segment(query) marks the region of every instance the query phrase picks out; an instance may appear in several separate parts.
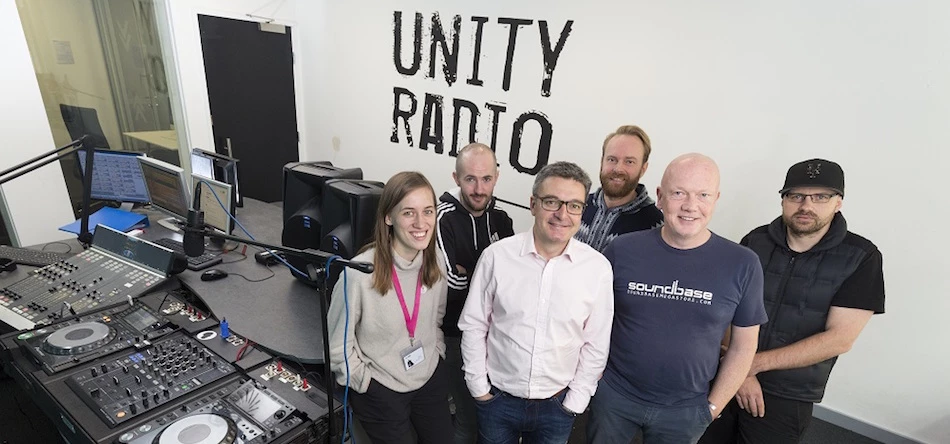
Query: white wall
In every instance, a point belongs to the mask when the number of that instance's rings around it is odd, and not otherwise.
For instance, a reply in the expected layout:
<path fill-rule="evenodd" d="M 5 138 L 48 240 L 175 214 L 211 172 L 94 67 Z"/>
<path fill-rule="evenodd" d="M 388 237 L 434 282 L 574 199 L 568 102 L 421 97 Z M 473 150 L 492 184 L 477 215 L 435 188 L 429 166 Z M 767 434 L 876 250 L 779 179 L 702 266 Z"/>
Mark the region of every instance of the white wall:
<path fill-rule="evenodd" d="M 950 8 L 940 1 L 809 1 L 785 5 L 755 2 L 609 2 L 598 0 L 555 6 L 541 1 L 462 3 L 399 0 L 382 7 L 376 2 L 172 0 L 168 4 L 191 146 L 211 146 L 212 140 L 196 13 L 242 18 L 244 14 L 276 15 L 281 23 L 295 25 L 294 43 L 304 83 L 297 86 L 303 160 L 331 160 L 342 166 L 362 166 L 368 178 L 382 180 L 405 168 L 424 171 L 438 189 L 449 188 L 453 158 L 390 142 L 393 86 L 408 88 L 420 99 L 420 109 L 412 121 L 413 137 L 420 140 L 421 100 L 426 92 L 469 100 L 481 106 L 487 101 L 506 103 L 499 134 L 502 175 L 497 194 L 525 204 L 533 177 L 514 171 L 507 162 L 511 123 L 516 115 L 535 108 L 548 116 L 554 127 L 551 160 L 572 160 L 596 175 L 602 136 L 620 124 L 637 123 L 650 133 L 655 149 L 645 183 L 654 188 L 668 160 L 685 151 L 701 151 L 718 159 L 723 173 L 722 197 L 712 228 L 733 240 L 779 214 L 777 192 L 788 164 L 817 155 L 841 162 L 847 173 L 848 193 L 844 210 L 853 230 L 875 241 L 884 253 L 889 313 L 874 318 L 851 352 L 838 362 L 824 403 L 825 407 L 924 442 L 945 442 L 950 433 L 950 386 L 941 376 L 950 372 L 950 357 L 942 340 L 949 333 L 942 316 L 950 310 L 948 280 L 938 278 L 950 263 L 940 252 L 948 246 L 940 230 L 949 210 L 942 198 L 942 167 L 950 158 L 945 123 L 950 115 Z M 14 2 L 0 2 L 0 60 L 0 93 L 7 104 L 0 112 L 0 128 L 18 150 L 0 149 L 0 165 L 7 166 L 52 147 L 52 139 Z M 392 64 L 392 11 L 403 10 L 405 31 L 410 33 L 412 13 L 439 11 L 446 27 L 454 14 L 463 15 L 459 81 L 449 88 L 442 78 L 402 77 Z M 69 216 L 47 212 L 69 210 L 60 167 L 53 165 L 2 187 L 24 245 L 46 241 Z M 541 64 L 537 20 L 549 20 L 555 40 L 566 19 L 576 21 L 554 73 L 552 97 L 540 97 Z M 497 17 L 529 18 L 535 23 L 519 31 L 511 90 L 505 93 L 500 86 L 508 33 Z M 487 16 L 481 62 L 482 88 L 465 84 L 471 66 L 473 15 Z M 527 212 L 513 208 L 519 230 L 528 228 Z M 446 144 L 451 140 L 451 106 L 445 107 Z M 524 137 L 527 164 L 534 133 L 529 126 Z M 483 106 L 479 137 L 487 136 L 487 113 Z"/>
<path fill-rule="evenodd" d="M 6 169 L 55 148 L 54 142 L 40 93 L 20 19 L 14 1 L 0 1 L 0 51 L 0 60 L 4 61 L 0 74 L 0 96 L 4 105 L 0 109 L 0 134 L 4 134 L 4 145 L 0 150 L 0 169 Z M 62 172 L 58 161 L 53 163 L 5 184 L 0 191 L 4 207 L 4 216 L 13 241 L 18 245 L 32 245 L 69 238 L 74 236 L 56 229 L 74 220 Z"/>
<path fill-rule="evenodd" d="M 950 372 L 945 316 L 950 310 L 950 283 L 938 277 L 950 266 L 942 227 L 950 213 L 944 199 L 943 167 L 950 161 L 950 137 L 945 130 L 950 112 L 950 4 L 941 1 L 733 2 L 610 2 L 602 0 L 556 4 L 540 1 L 441 2 L 424 0 L 389 2 L 300 2 L 295 10 L 301 26 L 306 112 L 307 158 L 332 160 L 337 166 L 361 166 L 369 179 L 385 180 L 398 170 L 422 170 L 439 190 L 449 187 L 453 158 L 406 145 L 402 129 L 399 144 L 391 143 L 394 86 L 408 88 L 421 101 L 411 124 L 415 143 L 419 141 L 424 93 L 445 95 L 445 144 L 451 142 L 451 97 L 463 98 L 482 106 L 479 141 L 488 137 L 485 101 L 504 102 L 509 109 L 501 118 L 498 153 L 503 169 L 496 195 L 525 204 L 533 178 L 507 166 L 511 123 L 519 113 L 536 108 L 548 116 L 554 127 L 551 160 L 574 160 L 596 177 L 603 136 L 620 124 L 637 123 L 649 132 L 655 149 L 644 183 L 653 191 L 667 162 L 683 152 L 700 151 L 718 160 L 722 171 L 722 196 L 712 228 L 733 240 L 780 214 L 778 192 L 789 164 L 819 155 L 842 163 L 848 179 L 844 212 L 852 230 L 871 239 L 883 250 L 888 294 L 887 314 L 874 317 L 852 351 L 838 362 L 823 406 L 887 430 L 926 442 L 945 442 L 950 434 L 950 386 L 943 377 Z M 446 29 L 455 13 L 462 16 L 459 80 L 449 88 L 438 72 L 434 80 L 422 76 L 428 65 L 428 35 L 423 40 L 423 69 L 412 78 L 397 74 L 393 62 L 393 10 L 404 11 L 404 61 L 410 61 L 412 14 L 439 12 Z M 568 19 L 576 21 L 554 72 L 551 98 L 539 95 L 542 70 L 538 20 L 549 20 L 554 40 Z M 510 92 L 500 88 L 509 27 L 498 24 L 498 17 L 533 18 L 534 24 L 519 30 Z M 484 28 L 481 65 L 482 87 L 467 85 L 473 49 L 473 15 L 490 17 Z M 524 161 L 529 164 L 538 131 L 532 127 L 525 130 Z M 517 229 L 528 228 L 527 211 L 514 209 Z"/>

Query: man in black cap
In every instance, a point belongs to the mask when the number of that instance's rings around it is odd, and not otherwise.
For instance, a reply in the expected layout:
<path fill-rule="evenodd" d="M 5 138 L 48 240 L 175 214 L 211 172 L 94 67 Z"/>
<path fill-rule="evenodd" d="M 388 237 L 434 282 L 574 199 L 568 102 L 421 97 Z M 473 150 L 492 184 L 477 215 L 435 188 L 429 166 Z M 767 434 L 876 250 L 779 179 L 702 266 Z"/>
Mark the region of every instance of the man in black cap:
<path fill-rule="evenodd" d="M 832 368 L 838 356 L 848 351 L 872 315 L 884 312 L 884 284 L 881 253 L 871 241 L 848 231 L 845 219 L 840 212 L 844 194 L 844 173 L 838 164 L 824 159 L 811 159 L 794 165 L 789 169 L 782 191 L 782 216 L 746 235 L 741 242 L 759 255 L 765 275 L 765 304 L 769 321 L 760 329 L 758 349 L 749 374 L 734 398 L 723 411 L 721 418 L 710 425 L 700 443 L 798 443 L 812 417 L 813 404 L 821 401 Z M 728 336 L 722 348 L 728 349 Z"/>

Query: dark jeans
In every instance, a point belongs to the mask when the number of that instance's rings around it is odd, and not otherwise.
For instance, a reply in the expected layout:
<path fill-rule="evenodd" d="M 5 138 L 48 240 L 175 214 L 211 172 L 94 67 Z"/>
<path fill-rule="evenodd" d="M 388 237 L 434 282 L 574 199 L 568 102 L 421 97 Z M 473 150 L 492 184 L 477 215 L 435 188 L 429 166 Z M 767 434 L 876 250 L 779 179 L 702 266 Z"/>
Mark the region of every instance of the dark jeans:
<path fill-rule="evenodd" d="M 445 336 L 446 356 L 445 364 L 447 368 L 449 391 L 454 401 L 455 409 L 455 415 L 454 422 L 455 428 L 454 443 L 459 444 L 471 444 L 475 442 L 477 434 L 476 409 L 475 404 L 464 379 L 463 364 L 460 347 L 460 337 Z"/>
<path fill-rule="evenodd" d="M 723 411 L 721 418 L 717 419 L 707 430 L 700 441 L 701 444 L 740 443 L 744 444 L 761 443 L 792 444 L 800 441 L 811 420 L 814 403 L 786 399 L 777 397 L 767 394 L 763 394 L 766 412 L 764 417 L 754 417 L 740 407 L 734 398 Z"/>
<path fill-rule="evenodd" d="M 373 379 L 366 392 L 362 394 L 351 391 L 350 395 L 354 413 L 367 434 L 374 443 L 413 443 L 411 427 L 415 429 L 419 443 L 432 443 L 443 444 L 452 440 L 453 430 L 448 405 L 448 391 L 445 374 L 445 364 L 440 361 L 433 376 L 420 389 L 405 393 L 394 392 Z"/>
<path fill-rule="evenodd" d="M 590 413 L 590 421 L 587 427 L 588 442 L 594 444 L 629 443 L 640 430 L 643 434 L 643 442 L 647 444 L 673 444 L 696 443 L 712 419 L 707 403 L 697 406 L 669 407 L 648 405 L 628 398 L 615 390 L 608 384 L 602 380 L 598 385 L 596 393 L 591 402 Z"/>
<path fill-rule="evenodd" d="M 479 444 L 516 444 L 520 442 L 524 444 L 565 444 L 570 435 L 575 417 L 561 406 L 567 391 L 546 399 L 526 399 L 515 397 L 492 386 L 491 393 L 493 397 L 486 401 L 475 401 L 477 414 Z"/>

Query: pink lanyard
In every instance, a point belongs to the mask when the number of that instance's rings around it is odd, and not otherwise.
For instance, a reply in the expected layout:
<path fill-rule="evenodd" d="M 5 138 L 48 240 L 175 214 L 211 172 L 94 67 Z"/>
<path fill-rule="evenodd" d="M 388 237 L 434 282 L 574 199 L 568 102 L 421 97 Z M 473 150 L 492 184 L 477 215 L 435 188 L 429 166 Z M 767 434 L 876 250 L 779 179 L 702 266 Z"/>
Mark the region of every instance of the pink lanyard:
<path fill-rule="evenodd" d="M 415 299 L 412 316 L 410 317 L 403 293 L 397 275 L 396 266 L 392 266 L 392 281 L 405 318 L 406 325 L 409 335 L 411 345 L 413 345 L 414 339 L 414 335 L 418 319 L 422 285 L 422 270 L 420 270 L 416 288 Z"/>

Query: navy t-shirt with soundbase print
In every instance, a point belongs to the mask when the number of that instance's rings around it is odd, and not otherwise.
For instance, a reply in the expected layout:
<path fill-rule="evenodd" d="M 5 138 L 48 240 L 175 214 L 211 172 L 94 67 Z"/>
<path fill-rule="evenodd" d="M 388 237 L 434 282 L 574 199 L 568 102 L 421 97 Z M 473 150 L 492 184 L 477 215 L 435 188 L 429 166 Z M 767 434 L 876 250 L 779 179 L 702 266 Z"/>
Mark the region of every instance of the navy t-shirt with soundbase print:
<path fill-rule="evenodd" d="M 626 234 L 614 240 L 603 253 L 613 266 L 614 278 L 615 312 L 608 361 L 602 381 L 632 400 L 660 406 L 704 405 L 719 364 L 720 343 L 729 324 L 743 327 L 764 324 L 767 320 L 763 299 L 763 274 L 758 257 L 750 250 L 715 234 L 704 244 L 694 249 L 680 250 L 669 246 L 660 236 L 661 228 Z"/>

